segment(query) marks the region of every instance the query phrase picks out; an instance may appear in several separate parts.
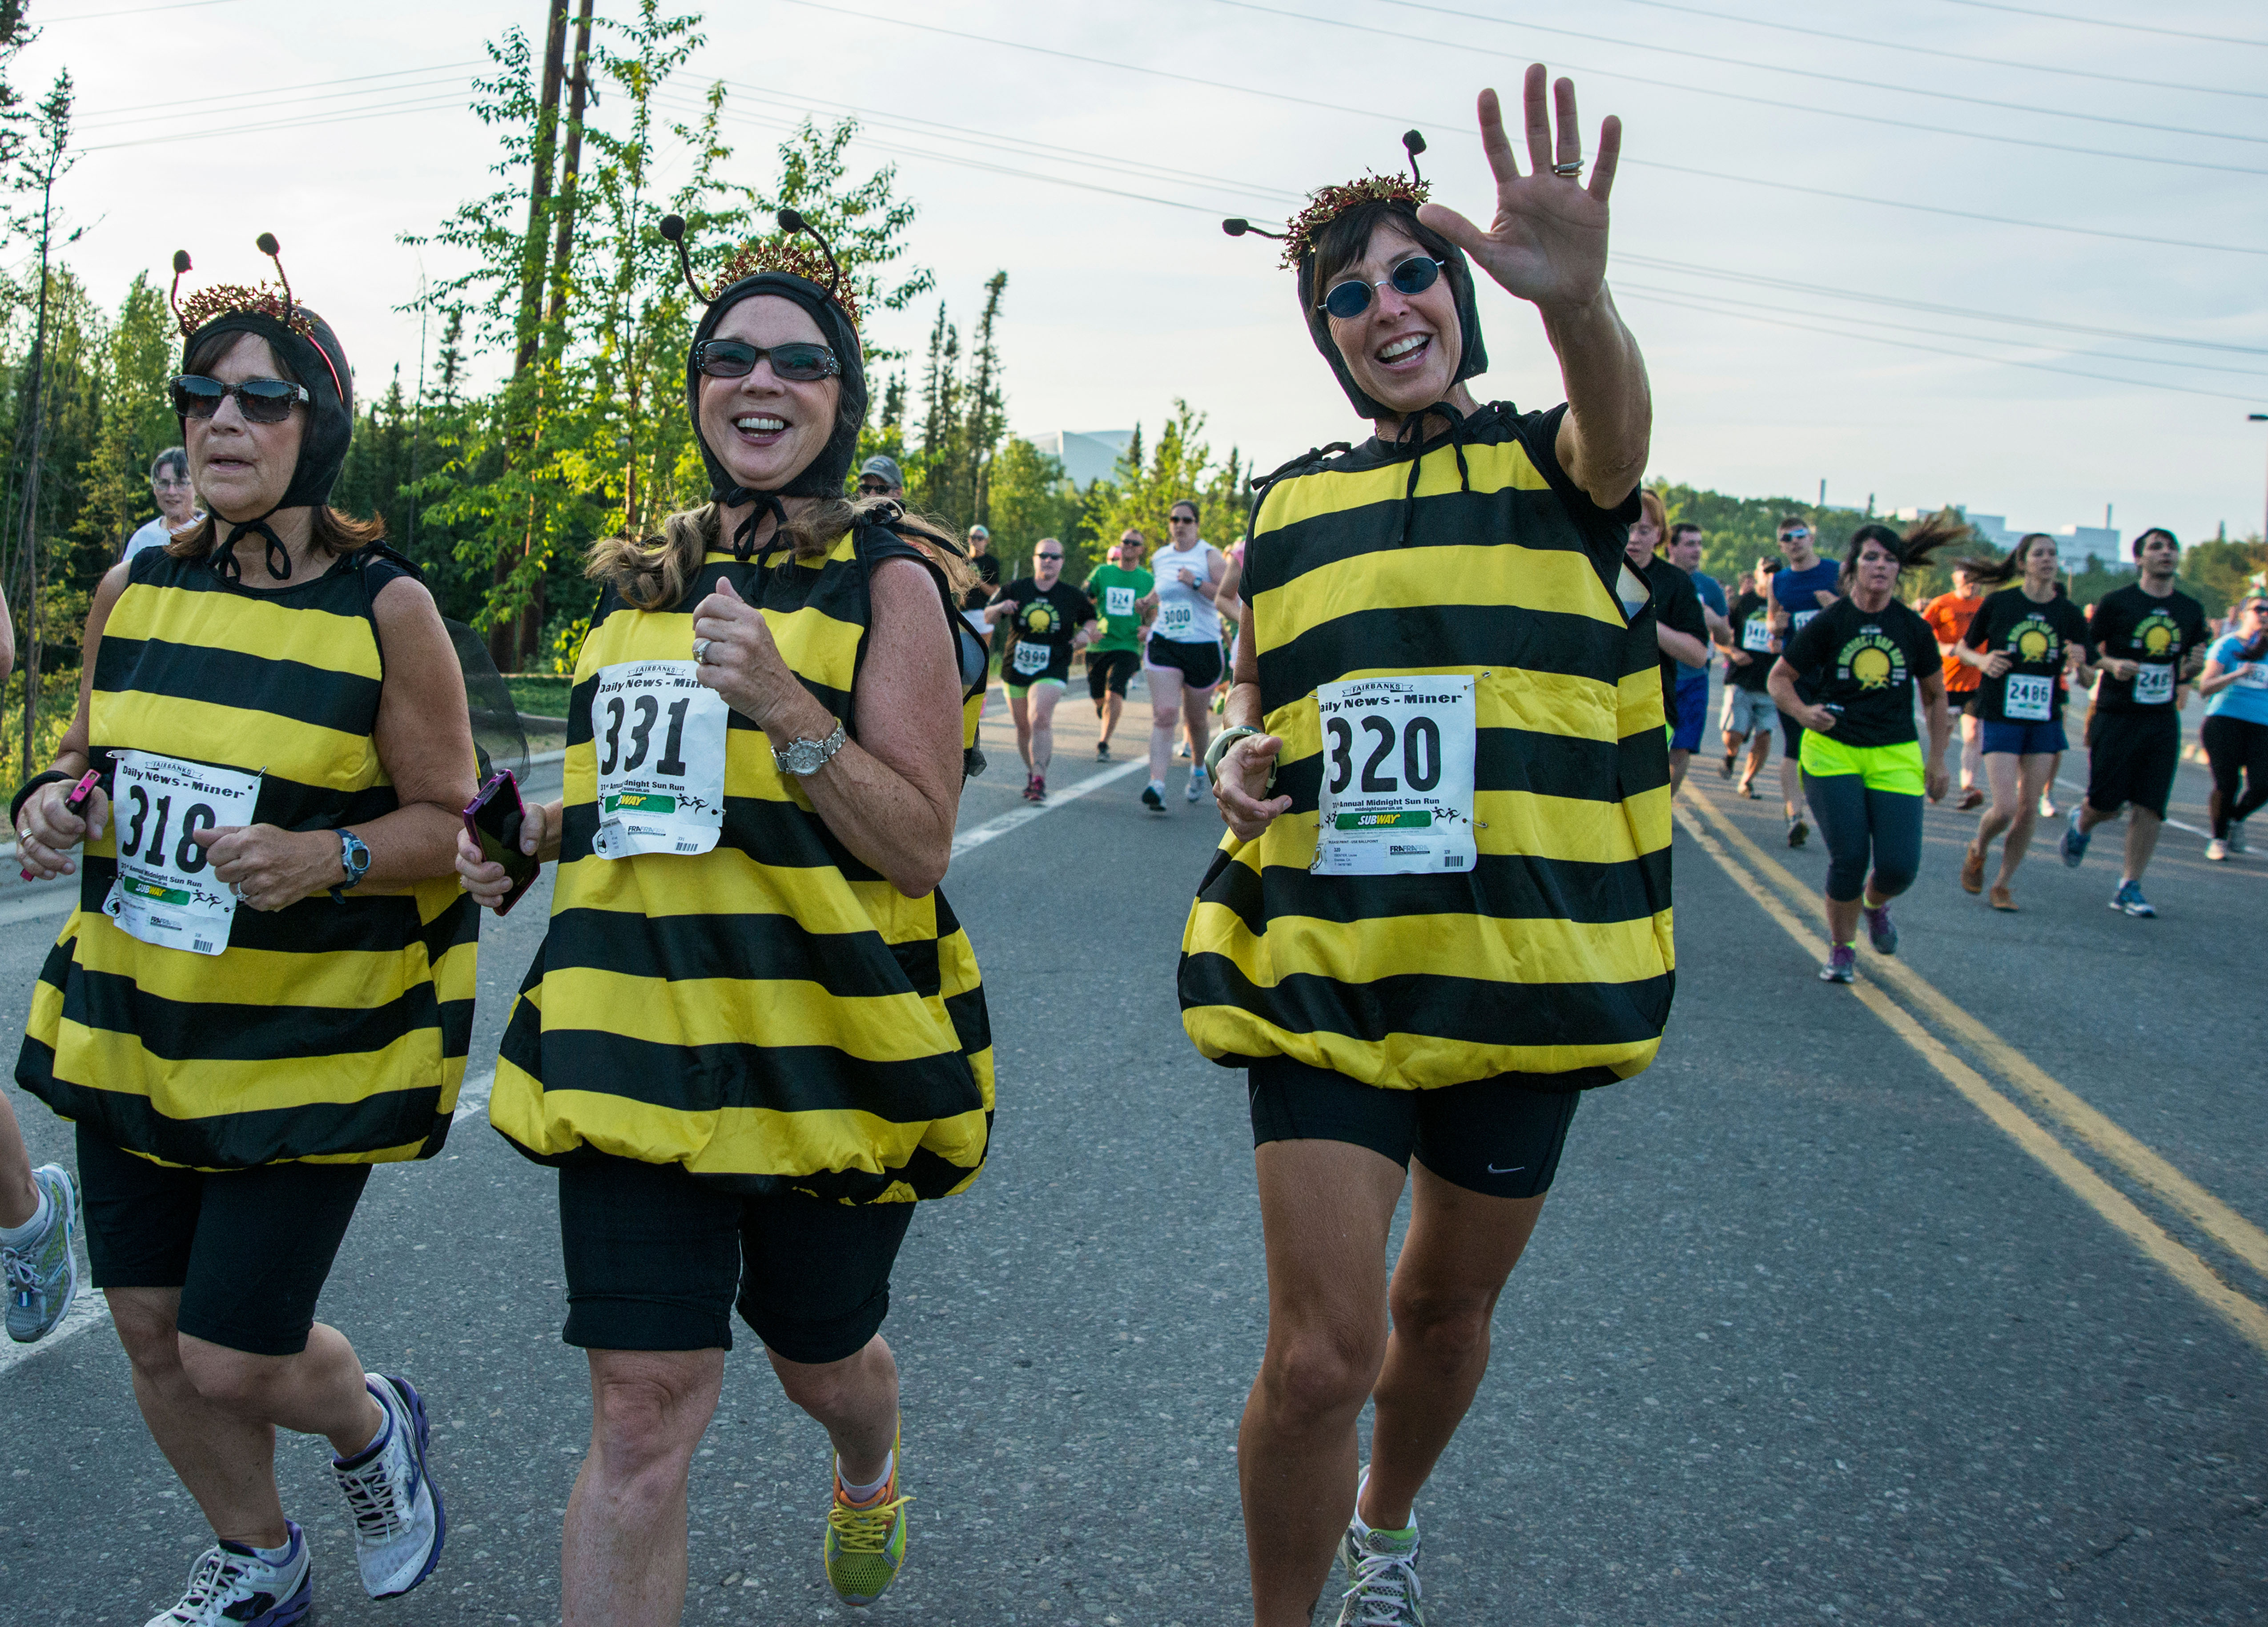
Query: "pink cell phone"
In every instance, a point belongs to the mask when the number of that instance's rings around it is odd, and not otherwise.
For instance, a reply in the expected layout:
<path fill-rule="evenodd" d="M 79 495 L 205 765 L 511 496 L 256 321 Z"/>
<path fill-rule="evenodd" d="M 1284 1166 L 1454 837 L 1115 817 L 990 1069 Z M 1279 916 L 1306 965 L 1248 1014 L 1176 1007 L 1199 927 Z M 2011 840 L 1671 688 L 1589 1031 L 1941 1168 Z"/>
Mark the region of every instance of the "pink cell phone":
<path fill-rule="evenodd" d="M 512 881 L 512 888 L 495 909 L 499 917 L 508 914 L 534 881 L 540 871 L 540 861 L 520 850 L 520 839 L 525 810 L 513 773 L 506 769 L 497 771 L 483 784 L 463 813 L 465 828 L 481 850 L 484 859 L 502 865 Z"/>

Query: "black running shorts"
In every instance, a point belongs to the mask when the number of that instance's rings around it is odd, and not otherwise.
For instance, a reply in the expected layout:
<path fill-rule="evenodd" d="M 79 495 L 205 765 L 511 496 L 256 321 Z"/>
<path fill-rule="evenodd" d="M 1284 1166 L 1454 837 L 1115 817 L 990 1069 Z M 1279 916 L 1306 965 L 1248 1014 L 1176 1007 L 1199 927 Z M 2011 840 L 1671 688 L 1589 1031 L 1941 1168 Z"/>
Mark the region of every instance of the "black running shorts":
<path fill-rule="evenodd" d="M 1222 650 L 1217 642 L 1184 643 L 1167 640 L 1152 635 L 1147 644 L 1145 663 L 1151 666 L 1179 670 L 1186 684 L 1207 690 L 1219 682 L 1223 674 Z"/>
<path fill-rule="evenodd" d="M 1424 1090 L 1381 1088 L 1280 1056 L 1256 1061 L 1248 1074 L 1255 1147 L 1274 1140 L 1329 1139 L 1369 1148 L 1406 1167 L 1412 1157 L 1445 1182 L 1484 1195 L 1516 1199 L 1540 1196 L 1550 1187 L 1580 1093 L 1580 1088 L 1540 1088 L 1497 1078 Z M 1601 1082 L 1587 1076 L 1566 1076 L 1569 1086 Z"/>
<path fill-rule="evenodd" d="M 1127 696 L 1130 681 L 1142 662 L 1139 651 L 1123 649 L 1104 650 L 1090 649 L 1087 652 L 1087 678 L 1091 698 L 1098 706 L 1101 703 L 1107 689 L 1123 699 Z"/>
<path fill-rule="evenodd" d="M 210 1174 L 157 1164 L 124 1151 L 81 1123 L 76 1132 L 92 1283 L 99 1288 L 178 1288 L 182 1292 L 176 1323 L 180 1332 L 225 1348 L 261 1356 L 291 1356 L 305 1351 L 320 1295 L 372 1170 L 367 1164 L 282 1163 Z"/>
<path fill-rule="evenodd" d="M 2146 710 L 2093 712 L 2088 724 L 2087 740 L 2090 754 L 2088 801 L 2097 812 L 2110 814 L 2129 802 L 2164 819 L 2179 760 L 2180 737 L 2178 720 L 2172 707 Z"/>
<path fill-rule="evenodd" d="M 890 1271 L 914 1212 L 911 1202 L 848 1206 L 792 1193 L 745 1197 L 683 1168 L 593 1153 L 559 1167 L 560 1221 L 569 1306 L 563 1337 L 570 1345 L 608 1350 L 680 1351 L 733 1348 L 730 1315 L 734 1307 L 769 1350 L 793 1362 L 814 1365 L 843 1360 L 865 1348 L 887 1316 Z"/>

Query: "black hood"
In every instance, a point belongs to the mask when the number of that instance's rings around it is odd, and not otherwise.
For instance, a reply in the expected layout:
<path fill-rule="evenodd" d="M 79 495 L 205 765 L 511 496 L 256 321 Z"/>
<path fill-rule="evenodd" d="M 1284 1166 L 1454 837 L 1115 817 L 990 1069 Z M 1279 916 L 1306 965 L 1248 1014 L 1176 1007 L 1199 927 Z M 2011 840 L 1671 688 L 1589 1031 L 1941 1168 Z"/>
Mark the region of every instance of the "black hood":
<path fill-rule="evenodd" d="M 289 371 L 309 392 L 297 466 L 277 508 L 326 506 L 344 464 L 354 423 L 351 372 L 337 337 L 326 322 L 304 306 L 294 306 L 296 314 L 312 323 L 312 334 L 303 336 L 275 317 L 260 312 L 241 312 L 217 317 L 197 328 L 184 342 L 184 362 L 211 337 L 232 333 L 254 333 L 267 341 Z"/>
<path fill-rule="evenodd" d="M 685 392 L 693 430 L 710 482 L 711 501 L 733 504 L 766 497 L 841 497 L 854 457 L 869 403 L 862 349 L 855 328 L 843 308 L 818 284 L 787 272 L 768 271 L 744 277 L 722 290 L 710 305 L 688 348 Z M 810 314 L 841 364 L 839 401 L 833 432 L 819 456 L 774 493 L 753 493 L 739 486 L 706 443 L 700 420 L 701 374 L 693 361 L 693 348 L 714 335 L 718 322 L 732 307 L 746 298 L 767 295 L 787 298 Z"/>
<path fill-rule="evenodd" d="M 1314 284 L 1316 258 L 1312 250 L 1300 259 L 1297 282 L 1300 306 L 1314 345 L 1326 359 L 1357 414 L 1368 420 L 1390 416 L 1390 409 L 1373 400 L 1355 381 L 1329 332 L 1328 314 L 1320 308 L 1320 294 Z M 1474 281 L 1468 261 L 1459 247 L 1436 238 L 1454 295 L 1462 342 L 1461 360 L 1452 382 L 1461 382 L 1487 372 L 1488 363 L 1477 314 Z M 1395 203 L 1393 210 L 1417 225 L 1415 208 Z"/>

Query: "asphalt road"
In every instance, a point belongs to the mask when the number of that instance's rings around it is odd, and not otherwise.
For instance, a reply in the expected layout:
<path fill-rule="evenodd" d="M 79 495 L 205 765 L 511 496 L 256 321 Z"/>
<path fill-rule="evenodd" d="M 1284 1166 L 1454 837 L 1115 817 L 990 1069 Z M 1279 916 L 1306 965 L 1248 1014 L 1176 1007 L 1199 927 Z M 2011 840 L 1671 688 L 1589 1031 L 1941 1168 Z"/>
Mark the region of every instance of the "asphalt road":
<path fill-rule="evenodd" d="M 2170 831 L 2149 876 L 2159 921 L 2110 913 L 2117 828 L 2073 874 L 2043 844 L 2018 883 L 2022 913 L 1997 916 L 1955 883 L 1971 817 L 1932 811 L 1922 879 L 1901 910 L 1903 983 L 1865 949 L 1858 990 L 1816 982 L 1821 847 L 1785 848 L 1776 800 L 1738 803 L 1703 758 L 1675 837 L 1681 991 L 1658 1065 L 1585 1101 L 1535 1241 L 1502 1303 L 1489 1380 L 1422 1503 L 1428 1601 L 1439 1623 L 1917 1622 L 2237 1623 L 2268 1614 L 2267 1131 L 2257 1107 L 2263 1020 L 2250 930 L 2268 898 L 2268 855 L 2208 867 L 2198 837 Z M 1219 828 L 1208 804 L 1145 814 L 1138 771 L 1064 799 L 1097 765 L 1079 691 L 1064 706 L 1055 806 L 1027 821 L 1005 722 L 987 722 L 994 771 L 968 788 L 948 891 L 985 968 L 1002 1080 L 993 1161 L 971 1194 L 921 1209 L 901 1261 L 888 1333 L 902 1363 L 914 1557 L 875 1617 L 945 1624 L 1152 1627 L 1246 1622 L 1233 1425 L 1263 1338 L 1263 1284 L 1241 1079 L 1198 1059 L 1180 1032 L 1171 981 L 1183 912 Z M 588 1425 L 584 1362 L 564 1346 L 551 1181 L 465 1112 L 444 1156 L 374 1178 L 322 1305 L 372 1366 L 409 1373 L 427 1394 L 452 1531 L 441 1571 L 405 1601 L 366 1603 L 320 1442 L 280 1443 L 285 1503 L 315 1542 L 323 1623 L 554 1622 L 558 1525 Z M 139 1425 L 120 1352 L 98 1314 L 0 1370 L 0 1619 L 137 1624 L 174 1599 L 206 1530 Z M 690 1622 L 843 1621 L 818 1564 L 827 1449 L 744 1336 L 695 1475 Z M 484 1066 L 541 927 L 542 896 L 486 933 L 475 1069 Z M 0 888 L 0 1021 L 17 1028 L 57 914 Z M 17 1093 L 35 1158 L 68 1156 L 68 1130 Z M 2202 772 L 2184 769 L 2176 815 L 2201 823 Z"/>

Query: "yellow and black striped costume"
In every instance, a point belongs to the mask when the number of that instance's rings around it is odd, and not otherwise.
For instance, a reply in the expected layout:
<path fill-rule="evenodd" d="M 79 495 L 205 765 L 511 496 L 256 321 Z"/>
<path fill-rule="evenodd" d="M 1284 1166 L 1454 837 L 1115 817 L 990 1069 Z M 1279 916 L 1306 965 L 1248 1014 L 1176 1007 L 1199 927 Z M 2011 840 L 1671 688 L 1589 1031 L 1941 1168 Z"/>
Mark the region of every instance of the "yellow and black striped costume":
<path fill-rule="evenodd" d="M 1627 621 L 1616 593 L 1628 516 L 1602 513 L 1558 469 L 1550 451 L 1562 409 L 1522 418 L 1501 405 L 1481 411 L 1412 463 L 1376 442 L 1331 460 L 1313 460 L 1266 488 L 1243 571 L 1267 731 L 1285 740 L 1274 791 L 1293 803 L 1256 843 L 1226 839 L 1202 885 L 1185 930 L 1179 988 L 1186 1029 L 1204 1054 L 1229 1066 L 1278 1055 L 1386 1088 L 1430 1088 L 1503 1074 L 1555 1089 L 1602 1084 L 1641 1071 L 1653 1057 L 1673 993 L 1668 766 L 1652 610 Z M 1317 686 L 1349 678 L 1425 673 L 1476 677 L 1477 868 L 1469 874 L 1314 875 L 1322 767 Z"/>
<path fill-rule="evenodd" d="M 554 1162 L 586 1149 L 652 1163 L 675 1163 L 754 1196 L 786 1189 L 849 1204 L 939 1198 L 967 1187 L 984 1162 L 993 1105 L 992 1056 L 984 997 L 971 946 L 940 892 L 910 899 L 848 851 L 814 811 L 800 783 L 777 771 L 767 735 L 738 712 L 728 720 L 723 833 L 710 853 L 599 858 L 592 697 L 601 669 L 627 661 L 689 659 L 693 609 L 722 578 L 762 610 L 783 658 L 816 699 L 853 730 L 852 694 L 870 637 L 869 571 L 889 556 L 926 559 L 887 527 L 859 524 L 816 563 L 799 563 L 784 551 L 745 563 L 712 550 L 675 609 L 638 612 L 607 592 L 579 657 L 569 714 L 563 842 L 549 928 L 506 1030 L 490 1107 L 493 1124 L 531 1157 Z"/>
<path fill-rule="evenodd" d="M 432 1156 L 445 1141 L 469 1048 L 478 915 L 453 875 L 394 895 L 309 898 L 279 911 L 236 910 L 227 948 L 216 958 L 142 943 L 101 912 L 116 873 L 114 828 L 84 850 L 80 902 L 45 961 L 16 1074 L 24 1088 L 126 1149 L 160 1162 L 209 1170 L 282 1162 L 388 1162 Z M 364 825 L 399 806 L 372 742 L 384 667 L 371 600 L 389 580 L 415 568 L 374 548 L 345 558 L 319 579 L 275 592 L 254 592 L 221 579 L 207 563 L 138 553 L 100 639 L 90 703 L 90 743 L 98 769 L 129 748 L 261 774 L 254 821 L 300 832 Z"/>

